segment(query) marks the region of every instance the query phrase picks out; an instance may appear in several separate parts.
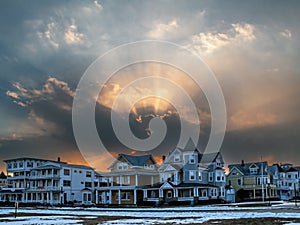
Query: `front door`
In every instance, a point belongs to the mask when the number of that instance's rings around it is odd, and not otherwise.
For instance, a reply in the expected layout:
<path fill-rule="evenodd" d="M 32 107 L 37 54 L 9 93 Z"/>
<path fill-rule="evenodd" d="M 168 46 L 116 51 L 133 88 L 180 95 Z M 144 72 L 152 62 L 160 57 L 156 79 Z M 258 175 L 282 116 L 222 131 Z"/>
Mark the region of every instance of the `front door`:
<path fill-rule="evenodd" d="M 164 195 L 164 201 L 167 202 L 171 201 L 174 195 L 174 190 L 172 189 L 164 189 L 163 193 Z"/>

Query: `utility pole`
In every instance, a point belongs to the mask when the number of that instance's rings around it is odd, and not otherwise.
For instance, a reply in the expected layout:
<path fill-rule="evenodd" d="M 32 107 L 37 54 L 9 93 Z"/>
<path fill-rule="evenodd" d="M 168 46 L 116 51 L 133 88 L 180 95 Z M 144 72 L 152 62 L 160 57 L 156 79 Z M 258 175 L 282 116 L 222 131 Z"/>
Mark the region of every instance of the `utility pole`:
<path fill-rule="evenodd" d="M 262 155 L 261 158 L 261 178 L 262 192 L 262 202 L 264 202 L 264 187 L 263 182 L 264 184 L 263 175 L 263 168 Z"/>
<path fill-rule="evenodd" d="M 297 207 L 297 192 L 295 191 L 297 191 L 296 187 L 296 183 L 294 183 L 294 195 L 295 203 L 295 207 Z"/>

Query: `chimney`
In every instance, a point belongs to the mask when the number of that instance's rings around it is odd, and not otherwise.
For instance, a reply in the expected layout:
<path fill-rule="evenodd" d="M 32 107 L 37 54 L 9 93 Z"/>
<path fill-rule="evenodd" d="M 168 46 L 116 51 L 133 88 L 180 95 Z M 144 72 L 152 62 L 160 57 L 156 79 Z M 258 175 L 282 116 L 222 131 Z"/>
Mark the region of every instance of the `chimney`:
<path fill-rule="evenodd" d="M 60 157 L 59 158 L 58 156 L 57 161 L 60 162 Z"/>
<path fill-rule="evenodd" d="M 162 155 L 162 162 L 164 162 L 166 158 L 166 156 L 164 155 Z"/>
<path fill-rule="evenodd" d="M 241 162 L 242 167 L 243 166 L 245 165 L 244 160 L 241 161 Z"/>

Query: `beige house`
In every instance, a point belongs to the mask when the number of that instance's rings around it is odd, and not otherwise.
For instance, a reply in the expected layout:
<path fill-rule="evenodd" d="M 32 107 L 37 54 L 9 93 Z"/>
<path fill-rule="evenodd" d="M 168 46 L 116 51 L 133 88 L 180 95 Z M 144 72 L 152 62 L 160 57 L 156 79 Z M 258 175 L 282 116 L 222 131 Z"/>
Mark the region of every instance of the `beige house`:
<path fill-rule="evenodd" d="M 96 189 L 96 204 L 116 204 L 120 205 L 124 204 L 126 205 L 131 204 L 135 205 L 143 200 L 143 191 L 138 187 L 146 185 L 152 185 L 158 182 L 159 177 L 157 169 L 158 169 L 156 162 L 151 155 L 137 156 L 128 155 L 124 154 L 119 154 L 116 160 L 112 164 L 109 168 L 110 172 L 100 174 L 106 181 L 106 185 L 104 184 L 100 187 Z"/>

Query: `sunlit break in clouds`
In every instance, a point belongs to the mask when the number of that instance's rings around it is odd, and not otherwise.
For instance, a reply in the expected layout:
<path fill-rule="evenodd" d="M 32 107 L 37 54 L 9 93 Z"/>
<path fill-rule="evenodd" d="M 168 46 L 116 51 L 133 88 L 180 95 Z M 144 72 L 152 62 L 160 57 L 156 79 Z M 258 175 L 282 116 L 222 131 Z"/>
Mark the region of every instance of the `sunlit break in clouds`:
<path fill-rule="evenodd" d="M 78 92 L 77 87 L 82 77 L 95 61 L 117 47 L 143 40 L 153 40 L 171 42 L 189 51 L 203 61 L 215 76 L 223 93 L 226 105 L 226 130 L 224 140 L 220 150 L 227 164 L 238 162 L 243 159 L 249 161 L 269 160 L 269 164 L 284 162 L 299 164 L 300 128 L 299 103 L 300 95 L 299 41 L 300 29 L 300 1 L 253 1 L 249 2 L 231 1 L 222 2 L 218 1 L 129 1 L 124 4 L 117 1 L 65 1 L 28 1 L 0 1 L 0 16 L 0 72 L 0 172 L 5 169 L 2 161 L 9 158 L 30 157 L 53 159 L 60 157 L 65 161 L 91 165 L 102 171 L 107 170 L 111 158 L 95 149 L 88 160 L 82 153 L 75 139 L 72 121 L 72 113 L 73 101 Z M 91 91 L 86 101 L 95 101 L 95 111 L 93 115 L 97 134 L 112 158 L 119 153 L 138 155 L 145 153 L 124 145 L 113 129 L 112 113 L 119 122 L 126 120 L 132 133 L 136 137 L 143 140 L 150 138 L 156 125 L 152 119 L 159 119 L 165 122 L 166 134 L 161 143 L 147 153 L 152 154 L 157 161 L 177 146 L 183 124 L 190 129 L 200 129 L 197 146 L 203 151 L 207 145 L 213 119 L 209 100 L 197 83 L 188 73 L 175 65 L 157 61 L 137 61 L 128 65 L 123 63 L 128 60 L 125 56 L 160 54 L 166 55 L 162 48 L 154 48 L 144 52 L 138 48 L 118 57 L 113 57 L 111 63 L 123 65 L 111 73 L 105 82 L 91 83 Z M 178 53 L 173 58 L 184 64 L 186 59 Z M 193 103 L 197 116 L 187 100 L 187 95 Z M 91 92 L 93 87 L 101 89 L 100 93 Z M 198 76 L 204 75 L 200 70 Z"/>

